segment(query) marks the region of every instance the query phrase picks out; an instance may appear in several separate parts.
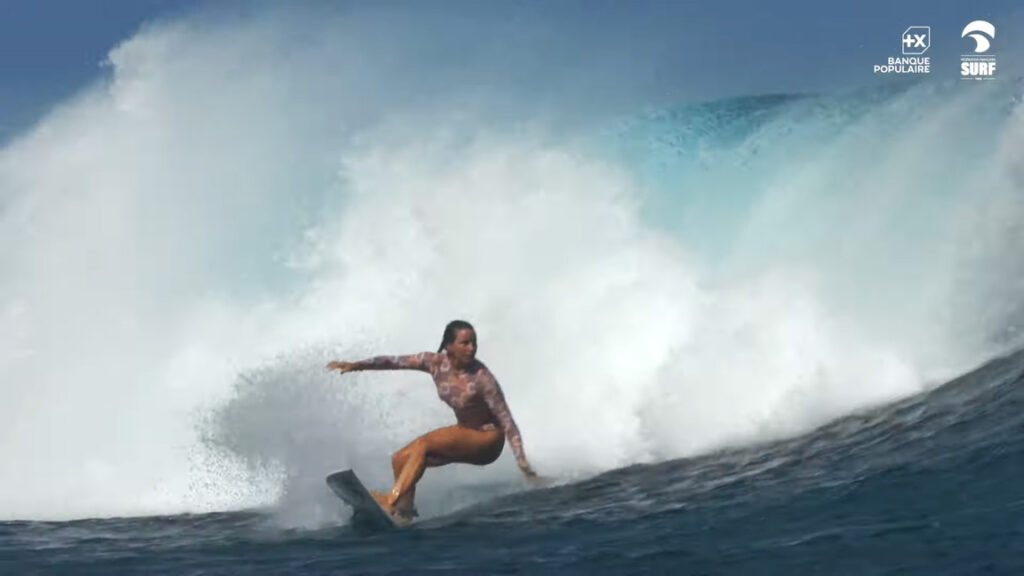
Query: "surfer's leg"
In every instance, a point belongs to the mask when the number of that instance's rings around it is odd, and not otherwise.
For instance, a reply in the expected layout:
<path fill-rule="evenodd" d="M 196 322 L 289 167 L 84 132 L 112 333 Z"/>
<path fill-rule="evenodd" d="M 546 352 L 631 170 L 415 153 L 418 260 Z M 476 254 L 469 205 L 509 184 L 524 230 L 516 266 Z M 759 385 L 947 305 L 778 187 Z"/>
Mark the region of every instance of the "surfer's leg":
<path fill-rule="evenodd" d="M 482 465 L 492 463 L 500 454 L 504 444 L 504 436 L 500 430 L 479 430 L 456 425 L 435 430 L 418 438 L 394 455 L 393 460 L 393 470 L 395 474 L 395 484 L 388 498 L 392 509 L 411 509 L 415 493 L 415 485 L 421 477 L 426 467 L 434 467 L 456 462 Z"/>
<path fill-rule="evenodd" d="M 417 443 L 414 441 L 397 452 L 393 455 L 392 462 L 393 472 L 396 484 L 409 458 L 415 454 L 417 450 Z M 416 489 L 415 483 L 411 487 L 396 500 L 393 509 L 402 514 L 408 516 L 415 516 L 414 502 Z M 426 457 L 426 467 L 434 467 L 446 464 L 447 462 L 432 456 L 428 453 Z M 387 495 L 381 494 L 377 501 L 387 500 Z"/>
<path fill-rule="evenodd" d="M 407 445 L 393 455 L 392 460 L 393 475 L 396 484 L 410 456 L 414 452 L 415 441 Z M 394 509 L 399 512 L 406 515 L 414 515 L 415 484 L 403 494 L 395 502 Z"/>

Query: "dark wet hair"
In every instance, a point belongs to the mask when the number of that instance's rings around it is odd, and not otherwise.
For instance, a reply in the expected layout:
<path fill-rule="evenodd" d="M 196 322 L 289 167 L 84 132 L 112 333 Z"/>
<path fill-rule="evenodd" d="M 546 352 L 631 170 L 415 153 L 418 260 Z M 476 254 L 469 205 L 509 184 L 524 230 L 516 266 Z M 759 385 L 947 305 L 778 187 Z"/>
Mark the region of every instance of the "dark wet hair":
<path fill-rule="evenodd" d="M 461 320 L 453 320 L 447 324 L 444 331 L 442 341 L 438 349 L 438 353 L 442 352 L 446 346 L 454 342 L 458 331 L 467 329 L 476 331 L 469 322 Z"/>

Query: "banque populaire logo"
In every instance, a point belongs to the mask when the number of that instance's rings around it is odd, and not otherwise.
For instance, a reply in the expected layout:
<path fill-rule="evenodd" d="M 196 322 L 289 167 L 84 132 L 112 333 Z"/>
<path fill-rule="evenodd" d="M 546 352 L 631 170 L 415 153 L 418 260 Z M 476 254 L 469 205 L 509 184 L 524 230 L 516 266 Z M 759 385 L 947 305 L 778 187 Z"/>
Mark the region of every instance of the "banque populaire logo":
<path fill-rule="evenodd" d="M 911 26 L 903 33 L 902 40 L 902 53 L 905 55 L 920 55 L 925 53 L 930 46 L 931 31 L 929 26 Z"/>
<path fill-rule="evenodd" d="M 964 79 L 973 79 L 982 80 L 995 78 L 996 68 L 996 56 L 990 52 L 996 33 L 994 25 L 984 20 L 975 20 L 965 26 L 961 35 L 967 47 L 972 50 L 972 54 L 965 54 L 961 56 L 960 76 Z"/>
<path fill-rule="evenodd" d="M 876 74 L 930 74 L 930 57 L 922 55 L 930 48 L 931 34 L 930 26 L 909 26 L 901 36 L 901 47 L 900 52 L 903 56 L 889 56 L 885 64 L 875 64 L 872 71 Z"/>

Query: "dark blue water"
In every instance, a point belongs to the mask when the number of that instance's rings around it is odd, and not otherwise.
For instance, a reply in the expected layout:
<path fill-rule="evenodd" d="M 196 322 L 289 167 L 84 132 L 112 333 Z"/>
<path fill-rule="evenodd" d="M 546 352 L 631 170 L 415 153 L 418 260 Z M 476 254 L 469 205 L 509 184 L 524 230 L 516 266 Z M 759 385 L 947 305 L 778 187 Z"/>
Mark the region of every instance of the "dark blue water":
<path fill-rule="evenodd" d="M 617 470 L 580 483 L 511 495 L 394 533 L 364 534 L 345 525 L 321 530 L 281 530 L 266 514 L 255 512 L 62 522 L 11 522 L 0 524 L 0 574 L 285 574 L 514 573 L 605 574 L 642 573 L 713 574 L 933 574 L 1024 573 L 1024 355 L 1023 351 L 990 363 L 928 393 L 886 407 L 843 419 L 797 439 L 699 457 Z"/>

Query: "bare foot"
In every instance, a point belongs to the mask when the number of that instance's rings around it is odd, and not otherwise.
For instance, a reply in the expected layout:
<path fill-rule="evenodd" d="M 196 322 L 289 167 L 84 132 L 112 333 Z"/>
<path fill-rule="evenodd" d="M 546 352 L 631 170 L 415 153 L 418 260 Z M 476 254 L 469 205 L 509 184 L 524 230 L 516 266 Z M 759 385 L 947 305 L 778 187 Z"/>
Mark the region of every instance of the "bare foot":
<path fill-rule="evenodd" d="M 383 509 L 388 513 L 393 515 L 394 511 L 393 507 L 388 501 L 389 495 L 375 490 L 370 490 L 369 493 L 381 507 Z"/>
<path fill-rule="evenodd" d="M 404 524 L 410 524 L 418 515 L 417 510 L 407 504 L 403 506 L 392 505 L 387 502 L 391 495 L 373 490 L 368 491 L 382 509 L 398 522 Z"/>

